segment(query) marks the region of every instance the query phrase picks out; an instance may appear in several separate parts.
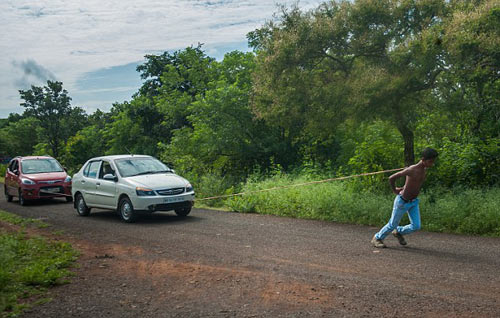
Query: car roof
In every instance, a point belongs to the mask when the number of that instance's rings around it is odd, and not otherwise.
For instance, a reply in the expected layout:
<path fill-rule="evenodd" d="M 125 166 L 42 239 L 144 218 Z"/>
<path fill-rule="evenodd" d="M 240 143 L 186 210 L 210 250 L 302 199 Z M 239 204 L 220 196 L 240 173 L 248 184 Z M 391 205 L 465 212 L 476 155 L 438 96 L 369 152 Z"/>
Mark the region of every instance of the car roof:
<path fill-rule="evenodd" d="M 21 160 L 21 161 L 24 160 L 43 159 L 54 159 L 53 157 L 47 156 L 23 156 L 25 157 L 20 156 L 19 157 L 15 157 Z"/>
<path fill-rule="evenodd" d="M 147 155 L 132 155 L 128 154 L 126 155 L 113 155 L 97 157 L 91 159 L 88 161 L 101 160 L 105 160 L 103 159 L 112 160 L 122 159 L 131 158 L 152 158 L 151 156 Z"/>

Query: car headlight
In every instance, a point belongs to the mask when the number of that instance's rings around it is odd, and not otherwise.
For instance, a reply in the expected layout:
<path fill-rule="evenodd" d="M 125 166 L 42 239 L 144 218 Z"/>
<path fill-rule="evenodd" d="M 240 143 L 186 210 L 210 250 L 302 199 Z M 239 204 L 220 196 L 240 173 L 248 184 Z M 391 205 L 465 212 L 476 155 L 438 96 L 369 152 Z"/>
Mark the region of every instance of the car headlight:
<path fill-rule="evenodd" d="M 71 182 L 72 178 L 69 176 L 67 176 L 64 181 L 66 183 L 67 183 Z"/>
<path fill-rule="evenodd" d="M 154 196 L 156 195 L 155 192 L 151 189 L 139 187 L 136 187 L 136 194 L 139 196 Z"/>
<path fill-rule="evenodd" d="M 189 182 L 186 186 L 186 192 L 191 192 L 195 189 L 193 187 Z"/>
<path fill-rule="evenodd" d="M 26 185 L 35 185 L 36 183 L 36 182 L 30 179 L 25 178 L 21 178 L 22 183 Z"/>

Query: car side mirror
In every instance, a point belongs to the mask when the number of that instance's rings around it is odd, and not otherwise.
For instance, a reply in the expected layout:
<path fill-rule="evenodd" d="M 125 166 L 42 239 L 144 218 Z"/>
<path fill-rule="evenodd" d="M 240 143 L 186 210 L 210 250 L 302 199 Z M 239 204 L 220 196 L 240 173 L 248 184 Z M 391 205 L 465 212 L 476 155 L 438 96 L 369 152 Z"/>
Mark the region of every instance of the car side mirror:
<path fill-rule="evenodd" d="M 19 175 L 19 170 L 15 170 L 13 171 L 15 175 Z"/>
<path fill-rule="evenodd" d="M 103 176 L 103 178 L 104 180 L 113 181 L 115 182 L 118 181 L 118 178 L 112 174 L 107 174 Z"/>

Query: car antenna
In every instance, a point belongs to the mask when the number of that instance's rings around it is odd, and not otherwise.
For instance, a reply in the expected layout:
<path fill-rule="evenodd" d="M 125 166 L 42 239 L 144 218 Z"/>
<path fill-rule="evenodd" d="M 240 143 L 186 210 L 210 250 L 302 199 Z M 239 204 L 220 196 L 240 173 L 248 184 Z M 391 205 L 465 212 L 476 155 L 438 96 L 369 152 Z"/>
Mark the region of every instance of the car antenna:
<path fill-rule="evenodd" d="M 132 156 L 133 156 L 133 153 L 126 147 L 124 147 L 128 153 Z"/>

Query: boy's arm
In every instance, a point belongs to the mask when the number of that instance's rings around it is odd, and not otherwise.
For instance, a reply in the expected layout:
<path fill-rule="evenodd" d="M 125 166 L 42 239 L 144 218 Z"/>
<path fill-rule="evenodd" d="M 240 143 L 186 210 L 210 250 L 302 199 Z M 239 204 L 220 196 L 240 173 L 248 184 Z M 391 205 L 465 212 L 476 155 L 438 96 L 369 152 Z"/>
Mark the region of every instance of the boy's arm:
<path fill-rule="evenodd" d="M 407 176 L 409 171 L 409 169 L 407 168 L 403 170 L 396 173 L 395 173 L 389 177 L 389 182 L 393 193 L 398 194 L 400 193 L 403 188 L 399 187 L 396 187 L 395 183 L 398 178 L 400 177 Z"/>

